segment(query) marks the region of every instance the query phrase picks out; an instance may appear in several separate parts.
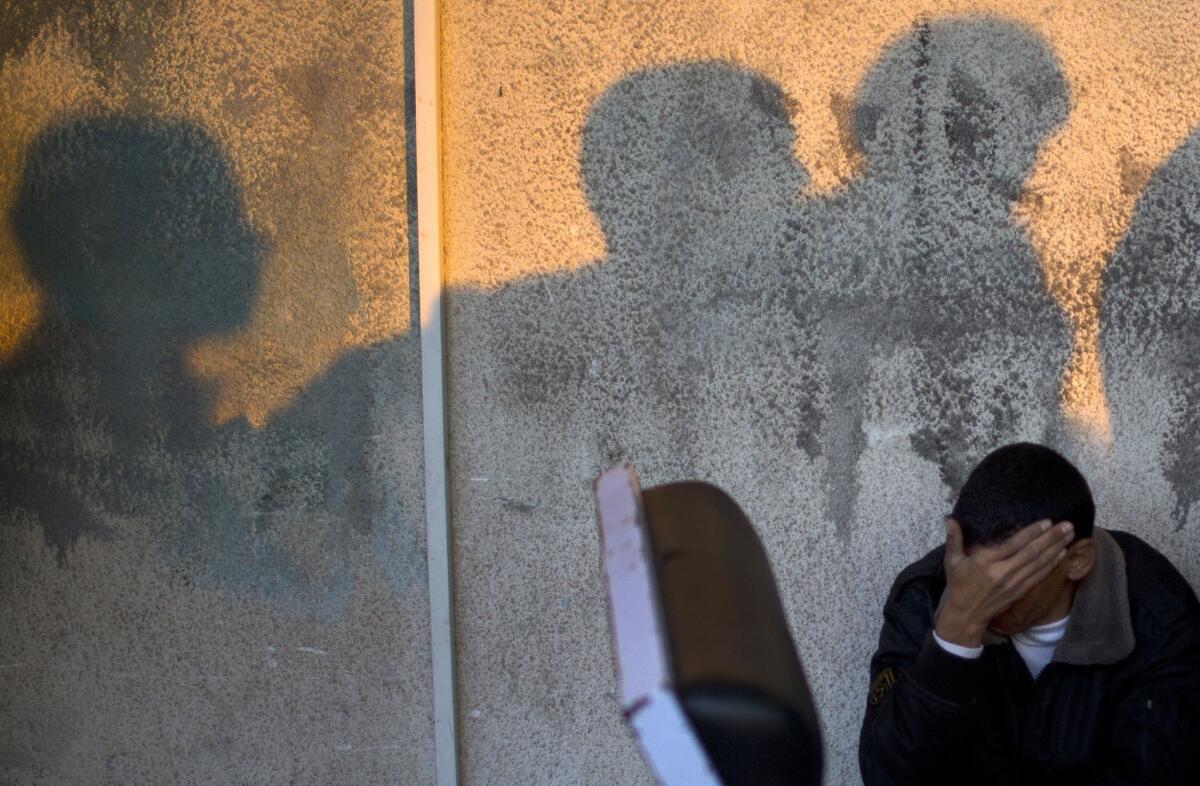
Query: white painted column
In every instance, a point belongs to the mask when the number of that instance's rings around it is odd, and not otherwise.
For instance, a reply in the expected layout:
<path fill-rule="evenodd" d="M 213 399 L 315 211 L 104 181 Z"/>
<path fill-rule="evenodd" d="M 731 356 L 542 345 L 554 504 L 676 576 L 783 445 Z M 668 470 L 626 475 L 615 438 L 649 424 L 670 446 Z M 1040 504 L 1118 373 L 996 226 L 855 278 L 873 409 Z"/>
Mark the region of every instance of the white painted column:
<path fill-rule="evenodd" d="M 436 783 L 440 786 L 458 786 L 451 554 L 449 536 L 443 326 L 444 298 L 441 176 L 440 98 L 440 33 L 438 0 L 414 0 L 413 17 L 417 176 L 419 295 L 420 302 L 426 523 L 435 738 Z"/>

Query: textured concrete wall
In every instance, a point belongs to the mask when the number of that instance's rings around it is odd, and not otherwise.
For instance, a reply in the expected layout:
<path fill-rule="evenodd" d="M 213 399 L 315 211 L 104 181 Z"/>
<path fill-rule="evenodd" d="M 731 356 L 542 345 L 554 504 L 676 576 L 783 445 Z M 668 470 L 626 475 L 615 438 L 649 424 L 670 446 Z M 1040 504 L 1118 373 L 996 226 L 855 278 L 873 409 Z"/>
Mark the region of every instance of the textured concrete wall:
<path fill-rule="evenodd" d="M 1199 252 L 1200 45 L 1194 4 L 915 0 L 891 4 L 711 2 L 537 4 L 444 2 L 452 500 L 463 774 L 467 783 L 648 783 L 621 721 L 613 689 L 589 482 L 602 467 L 629 458 L 649 484 L 695 476 L 721 484 L 747 509 L 771 555 L 826 726 L 830 783 L 856 783 L 855 744 L 880 604 L 895 571 L 939 541 L 940 521 L 966 468 L 992 445 L 1019 438 L 1049 441 L 1077 457 L 1095 484 L 1103 524 L 1132 530 L 1162 548 L 1199 584 L 1196 506 L 1193 268 Z M 411 308 L 403 5 L 397 2 L 122 2 L 17 2 L 0 5 L 0 473 L 0 760 L 4 779 L 19 782 L 430 782 L 434 772 L 421 517 L 417 330 Z"/>
<path fill-rule="evenodd" d="M 1199 169 L 1191 130 L 1200 123 L 1200 48 L 1180 31 L 1196 25 L 1195 4 L 990 2 L 542 4 L 446 2 L 446 152 L 453 492 L 464 773 L 468 783 L 648 783 L 619 715 L 613 687 L 590 492 L 591 477 L 617 460 L 632 460 L 646 484 L 700 477 L 723 486 L 743 505 L 765 541 L 821 709 L 831 784 L 857 783 L 856 745 L 881 605 L 894 573 L 940 541 L 942 519 L 964 474 L 990 448 L 1019 438 L 1049 442 L 1076 457 L 1094 483 L 1102 525 L 1134 531 L 1162 549 L 1200 586 L 1193 454 L 1196 449 L 1193 272 L 1200 247 Z"/>
<path fill-rule="evenodd" d="M 419 362 L 409 288 L 404 6 L 389 2 L 253 2 L 16 2 L 0 5 L 0 475 L 0 779 L 7 783 L 427 782 L 433 779 L 432 716 L 421 485 Z"/>

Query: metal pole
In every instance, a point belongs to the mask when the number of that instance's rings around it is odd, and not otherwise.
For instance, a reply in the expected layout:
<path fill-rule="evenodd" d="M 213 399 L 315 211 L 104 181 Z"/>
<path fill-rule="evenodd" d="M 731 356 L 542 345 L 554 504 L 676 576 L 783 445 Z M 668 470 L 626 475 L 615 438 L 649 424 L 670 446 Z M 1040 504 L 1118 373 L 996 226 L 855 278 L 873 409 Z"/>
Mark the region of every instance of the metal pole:
<path fill-rule="evenodd" d="M 443 315 L 444 298 L 442 224 L 440 113 L 440 44 L 439 5 L 437 0 L 414 0 L 413 15 L 417 177 L 419 296 L 420 302 L 426 520 L 435 743 L 436 779 L 437 786 L 458 786 L 458 767 L 453 628 L 452 576 L 449 531 L 444 368 Z"/>

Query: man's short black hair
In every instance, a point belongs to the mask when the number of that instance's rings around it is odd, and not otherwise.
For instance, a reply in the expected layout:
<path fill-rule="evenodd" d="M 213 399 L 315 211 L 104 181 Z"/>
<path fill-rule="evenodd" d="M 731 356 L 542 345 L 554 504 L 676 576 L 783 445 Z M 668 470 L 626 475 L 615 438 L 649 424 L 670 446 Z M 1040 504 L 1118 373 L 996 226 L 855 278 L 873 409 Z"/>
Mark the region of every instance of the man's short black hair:
<path fill-rule="evenodd" d="M 1054 522 L 1070 521 L 1074 526 L 1076 539 L 1091 538 L 1096 510 L 1089 486 L 1080 472 L 1064 457 L 1048 447 L 1030 443 L 1016 443 L 999 448 L 985 457 L 972 471 L 962 488 L 951 515 L 960 523 L 965 545 L 995 543 L 1021 527 L 1047 518 Z"/>

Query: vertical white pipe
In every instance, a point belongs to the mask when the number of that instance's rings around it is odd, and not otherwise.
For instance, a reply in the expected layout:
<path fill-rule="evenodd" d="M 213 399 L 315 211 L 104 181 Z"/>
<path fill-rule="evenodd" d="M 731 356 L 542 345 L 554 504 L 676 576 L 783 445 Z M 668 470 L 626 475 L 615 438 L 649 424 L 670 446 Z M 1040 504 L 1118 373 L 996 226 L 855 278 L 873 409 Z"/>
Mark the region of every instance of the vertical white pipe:
<path fill-rule="evenodd" d="M 417 176 L 419 296 L 420 302 L 426 522 L 435 740 L 436 782 L 439 786 L 458 786 L 451 556 L 449 533 L 444 369 L 443 316 L 444 298 L 441 174 L 440 101 L 440 33 L 438 0 L 414 0 L 413 17 Z"/>

